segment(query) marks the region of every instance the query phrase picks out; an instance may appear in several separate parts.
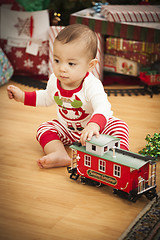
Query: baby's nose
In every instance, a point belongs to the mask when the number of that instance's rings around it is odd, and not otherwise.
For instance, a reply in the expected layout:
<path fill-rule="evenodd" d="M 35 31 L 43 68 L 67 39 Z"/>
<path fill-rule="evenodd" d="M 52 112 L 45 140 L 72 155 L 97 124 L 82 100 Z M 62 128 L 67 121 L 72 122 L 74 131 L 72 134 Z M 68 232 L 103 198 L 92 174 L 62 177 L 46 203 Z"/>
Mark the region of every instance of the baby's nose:
<path fill-rule="evenodd" d="M 66 64 L 61 64 L 60 69 L 61 72 L 66 72 L 67 69 Z"/>

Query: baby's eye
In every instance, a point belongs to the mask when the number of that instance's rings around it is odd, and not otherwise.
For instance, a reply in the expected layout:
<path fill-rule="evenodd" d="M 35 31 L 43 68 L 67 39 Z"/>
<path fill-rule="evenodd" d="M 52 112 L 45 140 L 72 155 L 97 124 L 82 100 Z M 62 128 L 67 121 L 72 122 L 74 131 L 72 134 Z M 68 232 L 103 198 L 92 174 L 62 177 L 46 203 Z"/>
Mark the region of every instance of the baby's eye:
<path fill-rule="evenodd" d="M 54 59 L 55 64 L 56 63 L 59 63 L 59 60 L 58 59 Z"/>
<path fill-rule="evenodd" d="M 71 66 L 75 66 L 76 64 L 71 62 L 67 63 Z"/>

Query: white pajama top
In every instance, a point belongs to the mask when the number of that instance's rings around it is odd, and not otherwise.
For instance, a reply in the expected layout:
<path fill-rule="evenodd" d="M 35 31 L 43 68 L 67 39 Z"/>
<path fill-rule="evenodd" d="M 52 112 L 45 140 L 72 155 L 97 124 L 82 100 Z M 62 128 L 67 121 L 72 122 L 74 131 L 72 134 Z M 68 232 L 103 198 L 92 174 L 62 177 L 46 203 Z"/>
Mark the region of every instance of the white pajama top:
<path fill-rule="evenodd" d="M 39 90 L 32 92 L 25 92 L 25 97 L 24 104 L 32 106 L 49 106 L 56 103 L 57 105 L 57 113 L 59 122 L 67 128 L 74 129 L 82 129 L 86 126 L 88 122 L 96 122 L 99 126 L 102 131 L 104 127 L 107 123 L 107 120 L 111 117 L 113 113 L 111 110 L 111 105 L 107 99 L 107 95 L 104 90 L 104 88 L 100 80 L 95 77 L 92 73 L 87 73 L 80 86 L 73 90 L 67 90 L 63 89 L 60 85 L 60 81 L 55 77 L 54 72 L 50 77 L 48 81 L 47 86 L 45 90 Z"/>

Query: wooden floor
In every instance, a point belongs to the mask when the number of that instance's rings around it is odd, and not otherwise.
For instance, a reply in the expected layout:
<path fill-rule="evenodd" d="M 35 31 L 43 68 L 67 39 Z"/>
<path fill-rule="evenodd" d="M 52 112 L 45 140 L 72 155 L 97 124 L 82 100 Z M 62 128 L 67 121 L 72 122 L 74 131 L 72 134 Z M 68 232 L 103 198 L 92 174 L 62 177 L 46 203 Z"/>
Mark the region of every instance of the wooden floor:
<path fill-rule="evenodd" d="M 50 120 L 56 117 L 56 113 L 55 106 L 47 108 L 38 108 L 28 107 L 7 98 L 6 85 L 0 88 L 1 117 L 0 120 L 0 147 L 1 145 L 0 157 L 0 240 L 70 240 L 74 239 L 79 240 L 117 240 L 138 214 L 146 205 L 150 201 L 143 197 L 135 203 L 133 203 L 121 199 L 112 194 L 112 189 L 108 187 L 99 188 L 83 185 L 77 181 L 70 180 L 66 168 L 48 169 L 39 169 L 35 162 L 44 154 L 35 138 L 36 129 L 43 121 Z M 130 130 L 130 151 L 137 152 L 146 145 L 145 137 L 148 133 L 152 134 L 160 131 L 160 95 L 154 95 L 152 99 L 147 95 L 145 96 L 130 96 L 120 97 L 110 96 L 109 101 L 111 102 L 114 115 L 123 119 L 128 123 Z M 157 190 L 160 191 L 160 166 L 158 163 L 157 176 Z M 20 85 L 16 84 L 24 90 L 29 91 L 33 89 Z"/>

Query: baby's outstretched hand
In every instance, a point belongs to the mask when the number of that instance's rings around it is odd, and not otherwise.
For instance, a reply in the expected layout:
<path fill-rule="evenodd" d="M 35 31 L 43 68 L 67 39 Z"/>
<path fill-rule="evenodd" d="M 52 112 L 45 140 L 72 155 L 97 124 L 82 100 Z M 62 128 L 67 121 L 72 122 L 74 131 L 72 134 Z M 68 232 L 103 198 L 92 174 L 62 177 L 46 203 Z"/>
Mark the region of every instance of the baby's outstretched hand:
<path fill-rule="evenodd" d="M 13 85 L 9 85 L 7 88 L 8 95 L 9 99 L 15 99 L 16 101 L 24 103 L 24 92 L 19 88 Z"/>
<path fill-rule="evenodd" d="M 93 122 L 90 123 L 83 129 L 80 139 L 81 144 L 84 146 L 86 145 L 86 140 L 90 141 L 93 135 L 96 135 L 97 138 L 99 135 L 99 131 L 100 129 L 99 125 Z"/>

